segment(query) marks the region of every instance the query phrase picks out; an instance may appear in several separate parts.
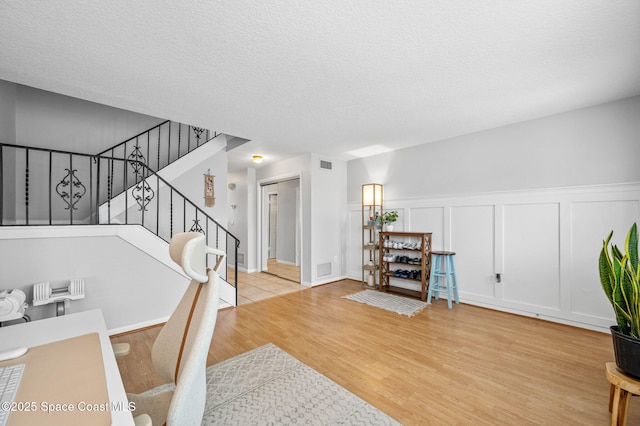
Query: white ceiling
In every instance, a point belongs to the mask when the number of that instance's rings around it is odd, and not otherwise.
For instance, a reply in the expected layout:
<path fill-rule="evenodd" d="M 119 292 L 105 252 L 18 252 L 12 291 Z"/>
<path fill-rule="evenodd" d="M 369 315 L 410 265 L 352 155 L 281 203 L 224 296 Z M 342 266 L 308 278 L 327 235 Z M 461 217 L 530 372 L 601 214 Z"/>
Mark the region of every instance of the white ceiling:
<path fill-rule="evenodd" d="M 150 0 L 95 2 L 83 0 L 54 1 L 0 0 L 0 79 L 155 116 L 188 123 L 253 140 L 236 150 L 237 154 L 290 155 L 309 151 L 345 160 L 486 129 L 640 94 L 640 0 L 487 0 L 483 1 L 427 0 L 325 0 L 320 2 L 237 0 L 198 1 Z"/>

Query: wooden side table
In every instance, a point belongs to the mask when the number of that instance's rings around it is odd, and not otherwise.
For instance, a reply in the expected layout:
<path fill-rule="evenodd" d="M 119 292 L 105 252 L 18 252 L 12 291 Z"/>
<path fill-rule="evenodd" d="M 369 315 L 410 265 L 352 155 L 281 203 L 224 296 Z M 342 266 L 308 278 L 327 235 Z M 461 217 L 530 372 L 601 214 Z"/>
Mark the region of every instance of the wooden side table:
<path fill-rule="evenodd" d="M 618 425 L 622 426 L 626 425 L 629 404 L 631 396 L 636 395 L 640 395 L 640 381 L 626 375 L 619 370 L 614 362 L 609 362 L 605 364 L 606 366 L 606 376 L 611 384 L 609 406 L 609 410 L 612 414 L 611 423 L 612 426 Z"/>

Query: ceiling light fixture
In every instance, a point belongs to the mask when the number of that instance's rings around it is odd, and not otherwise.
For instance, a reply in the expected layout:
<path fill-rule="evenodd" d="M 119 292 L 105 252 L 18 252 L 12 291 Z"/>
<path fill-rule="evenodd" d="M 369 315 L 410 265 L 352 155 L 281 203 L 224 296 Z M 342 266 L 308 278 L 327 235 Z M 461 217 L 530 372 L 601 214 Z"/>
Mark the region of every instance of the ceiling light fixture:
<path fill-rule="evenodd" d="M 263 161 L 263 157 L 260 155 L 255 155 L 252 157 L 252 161 L 255 163 L 261 163 Z"/>

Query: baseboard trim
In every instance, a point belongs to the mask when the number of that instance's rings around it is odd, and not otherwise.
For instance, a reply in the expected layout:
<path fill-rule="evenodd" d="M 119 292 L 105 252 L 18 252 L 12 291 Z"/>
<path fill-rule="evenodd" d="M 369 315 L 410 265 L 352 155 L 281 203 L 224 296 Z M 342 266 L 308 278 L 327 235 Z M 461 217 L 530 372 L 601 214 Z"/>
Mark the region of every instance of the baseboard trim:
<path fill-rule="evenodd" d="M 301 284 L 302 285 L 306 287 L 313 287 L 331 283 L 345 279 L 348 279 L 349 277 L 345 275 L 341 275 L 343 276 L 332 277 L 322 280 L 312 282 L 302 281 Z"/>

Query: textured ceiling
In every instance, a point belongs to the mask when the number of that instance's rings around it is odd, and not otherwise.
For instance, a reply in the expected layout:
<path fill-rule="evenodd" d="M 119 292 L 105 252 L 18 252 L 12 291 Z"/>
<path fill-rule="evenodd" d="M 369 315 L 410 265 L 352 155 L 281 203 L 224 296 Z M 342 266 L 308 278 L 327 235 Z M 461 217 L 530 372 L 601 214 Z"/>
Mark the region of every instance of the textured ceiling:
<path fill-rule="evenodd" d="M 346 159 L 446 138 L 640 94 L 640 0 L 542 0 L 526 1 L 498 0 L 474 1 L 428 0 L 424 1 L 326 0 L 321 2 L 236 0 L 200 1 L 151 0 L 95 2 L 73 1 L 0 0 L 0 79 L 5 80 L 155 116 L 195 124 L 252 140 L 241 149 L 297 153 L 309 151 Z"/>

